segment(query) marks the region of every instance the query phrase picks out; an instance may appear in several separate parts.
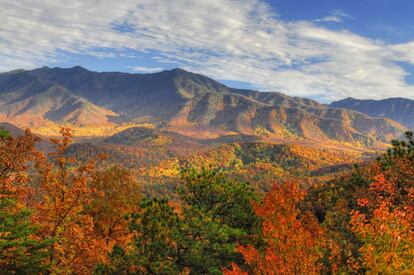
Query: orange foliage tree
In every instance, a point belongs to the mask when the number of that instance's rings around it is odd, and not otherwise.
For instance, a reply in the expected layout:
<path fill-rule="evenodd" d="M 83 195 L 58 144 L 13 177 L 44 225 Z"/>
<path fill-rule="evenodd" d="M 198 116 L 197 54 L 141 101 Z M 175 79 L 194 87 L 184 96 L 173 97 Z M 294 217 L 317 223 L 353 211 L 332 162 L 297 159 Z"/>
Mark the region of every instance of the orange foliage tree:
<path fill-rule="evenodd" d="M 79 273 L 84 274 L 90 272 L 98 260 L 106 254 L 102 250 L 102 246 L 94 236 L 94 226 L 92 217 L 84 213 L 84 206 L 90 203 L 94 191 L 91 187 L 91 183 L 96 170 L 94 165 L 91 161 L 83 165 L 75 165 L 74 159 L 65 155 L 65 151 L 72 139 L 71 129 L 61 128 L 62 139 L 52 139 L 56 151 L 49 154 L 49 159 L 44 156 L 37 158 L 35 165 L 35 179 L 36 195 L 31 201 L 30 205 L 34 210 L 33 221 L 39 228 L 38 236 L 42 239 L 52 239 L 53 243 L 50 249 L 50 269 L 52 273 L 67 274 Z"/>
<path fill-rule="evenodd" d="M 36 156 L 34 147 L 35 143 L 38 139 L 27 130 L 23 136 L 15 138 L 11 137 L 6 130 L 0 130 L 0 274 L 39 274 L 45 272 L 47 269 L 48 248 L 50 244 L 49 239 L 37 240 L 32 236 L 36 233 L 36 229 L 30 222 L 31 211 L 26 206 L 28 196 L 31 192 L 28 186 L 29 180 L 27 171 L 30 163 Z"/>
<path fill-rule="evenodd" d="M 35 159 L 38 155 L 35 148 L 35 144 L 39 139 L 30 133 L 30 131 L 26 131 L 24 135 L 15 138 L 9 137 L 2 137 L 0 141 L 0 197 L 4 198 L 9 197 L 14 199 L 18 199 L 18 203 L 22 206 L 26 204 L 26 199 L 30 192 L 30 189 L 28 185 L 29 180 L 28 171 L 29 163 Z"/>
<path fill-rule="evenodd" d="M 409 188 L 404 199 L 400 197 L 401 190 L 397 191 L 399 189 L 396 182 L 386 179 L 383 174 L 378 174 L 375 178 L 374 182 L 370 185 L 366 196 L 358 199 L 359 210 L 352 211 L 351 222 L 352 228 L 355 233 L 362 244 L 359 250 L 362 258 L 363 268 L 375 274 L 410 274 L 414 273 L 414 189 Z"/>
<path fill-rule="evenodd" d="M 0 182 L 1 218 L 0 246 L 3 250 L 0 258 L 4 257 L 4 261 L 0 261 L 1 269 L 17 272 L 37 271 L 34 266 L 42 266 L 49 274 L 90 274 L 94 269 L 97 262 L 105 262 L 109 251 L 114 244 L 124 245 L 128 238 L 127 223 L 124 219 L 126 214 L 136 211 L 139 204 L 140 188 L 130 171 L 115 166 L 102 170 L 97 169 L 96 165 L 98 158 L 79 163 L 74 158 L 67 156 L 67 149 L 72 141 L 71 129 L 61 128 L 62 139 L 51 139 L 56 149 L 46 156 L 35 149 L 35 144 L 39 139 L 27 131 L 24 136 L 14 138 L 1 136 L 0 141 Z M 37 262 L 31 268 L 22 262 Z M 36 251 L 37 255 L 30 256 L 29 250 Z M 11 230 L 3 234 L 4 230 Z"/>
<path fill-rule="evenodd" d="M 242 254 L 248 267 L 247 270 L 254 274 L 317 274 L 321 271 L 322 266 L 319 262 L 322 256 L 321 250 L 323 245 L 323 231 L 314 216 L 308 212 L 299 217 L 300 212 L 296 205 L 304 198 L 305 192 L 294 182 L 284 184 L 276 184 L 271 192 L 268 193 L 261 204 L 253 203 L 255 212 L 262 220 L 262 231 L 263 237 L 267 245 L 266 249 L 262 251 L 250 245 L 238 247 L 238 251 Z M 232 269 L 224 272 L 228 275 L 231 274 L 245 274 L 242 268 L 233 264 Z"/>
<path fill-rule="evenodd" d="M 141 197 L 141 186 L 137 181 L 135 175 L 128 170 L 117 166 L 113 166 L 96 173 L 92 182 L 92 186 L 97 192 L 92 193 L 92 200 L 85 208 L 85 212 L 90 215 L 93 219 L 97 239 L 103 239 L 108 249 L 112 248 L 114 244 L 125 246 L 130 237 L 128 231 L 128 220 L 124 217 L 128 214 L 138 211 Z"/>
<path fill-rule="evenodd" d="M 405 140 L 397 140 L 392 143 L 393 147 L 383 156 L 379 158 L 376 164 L 371 165 L 369 172 L 373 180 L 364 194 L 360 194 L 358 201 L 358 209 L 352 212 L 351 223 L 353 230 L 362 244 L 359 250 L 360 252 L 364 269 L 375 274 L 414 274 L 414 144 L 413 133 L 407 131 Z"/>

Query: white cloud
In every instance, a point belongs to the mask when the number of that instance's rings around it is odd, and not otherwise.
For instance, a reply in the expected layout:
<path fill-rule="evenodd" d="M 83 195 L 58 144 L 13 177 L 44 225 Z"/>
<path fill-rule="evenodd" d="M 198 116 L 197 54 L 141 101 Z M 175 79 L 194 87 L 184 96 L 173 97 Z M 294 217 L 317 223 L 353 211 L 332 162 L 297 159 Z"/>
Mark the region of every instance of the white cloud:
<path fill-rule="evenodd" d="M 346 19 L 352 19 L 352 16 L 351 16 L 343 11 L 341 10 L 333 10 L 330 15 L 314 20 L 314 22 L 331 22 L 338 23 L 342 22 Z"/>
<path fill-rule="evenodd" d="M 337 22 L 335 23 L 343 22 L 343 18 L 341 17 L 330 15 L 328 16 L 327 16 L 314 20 L 316 22 Z"/>
<path fill-rule="evenodd" d="M 154 67 L 156 68 L 147 67 L 135 66 L 131 68 L 134 71 L 144 73 L 152 73 L 159 72 L 165 69 L 161 67 Z"/>
<path fill-rule="evenodd" d="M 64 52 L 88 54 L 98 56 L 125 56 L 125 50 L 148 51 L 158 53 L 153 59 L 160 63 L 174 62 L 187 69 L 208 75 L 217 79 L 238 80 L 251 83 L 261 90 L 275 90 L 298 96 L 317 97 L 327 101 L 350 96 L 361 98 L 380 98 L 398 96 L 414 98 L 414 88 L 405 82 L 406 73 L 396 62 L 408 62 L 414 64 L 414 43 L 390 45 L 345 31 L 331 31 L 310 21 L 287 22 L 280 20 L 272 8 L 259 0 L 196 0 L 164 0 L 86 1 L 76 0 L 63 2 L 50 0 L 0 0 L 0 70 L 27 68 L 48 64 L 65 57 Z M 343 19 L 349 15 L 337 10 L 330 15 Z M 141 68 L 141 72 L 147 71 L 155 68 Z M 115 50 L 102 52 L 102 48 Z"/>

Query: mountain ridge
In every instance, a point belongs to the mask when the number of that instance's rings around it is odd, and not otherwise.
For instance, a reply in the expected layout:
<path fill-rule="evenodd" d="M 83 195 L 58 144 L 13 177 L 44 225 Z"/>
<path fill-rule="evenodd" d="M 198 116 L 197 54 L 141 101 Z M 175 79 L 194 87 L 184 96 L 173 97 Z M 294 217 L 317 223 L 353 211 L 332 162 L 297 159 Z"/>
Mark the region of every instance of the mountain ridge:
<path fill-rule="evenodd" d="M 197 136 L 204 132 L 207 137 L 214 138 L 231 134 L 257 135 L 269 138 L 303 138 L 307 139 L 359 143 L 370 146 L 376 143 L 386 143 L 402 134 L 405 128 L 392 120 L 372 117 L 355 111 L 328 107 L 310 99 L 289 96 L 276 92 L 261 92 L 252 90 L 234 89 L 205 76 L 177 69 L 148 74 L 135 74 L 115 72 L 94 72 L 78 66 L 71 68 L 54 68 L 44 67 L 28 71 L 18 71 L 0 74 L 0 119 L 25 126 L 25 122 L 30 121 L 32 126 L 49 122 L 82 125 L 132 123 L 151 123 L 158 127 L 192 136 Z M 45 94 L 52 87 L 57 91 L 53 96 Z M 75 106 L 65 107 L 69 99 Z M 30 107 L 27 102 L 41 102 Z M 70 97 L 64 100 L 63 95 Z"/>
<path fill-rule="evenodd" d="M 344 108 L 353 110 L 361 112 L 371 116 L 382 117 L 386 117 L 395 121 L 396 121 L 410 129 L 414 129 L 414 100 L 409 99 L 400 97 L 389 98 L 380 100 L 366 99 L 358 99 L 349 97 L 342 100 L 330 103 L 330 106 L 336 108 Z"/>

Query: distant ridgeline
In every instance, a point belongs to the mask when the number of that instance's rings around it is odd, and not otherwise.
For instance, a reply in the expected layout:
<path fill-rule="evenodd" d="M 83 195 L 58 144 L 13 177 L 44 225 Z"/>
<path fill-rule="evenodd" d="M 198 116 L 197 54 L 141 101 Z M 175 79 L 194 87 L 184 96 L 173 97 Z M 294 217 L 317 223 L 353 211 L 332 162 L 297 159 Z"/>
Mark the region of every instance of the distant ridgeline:
<path fill-rule="evenodd" d="M 350 109 L 367 114 L 367 115 L 377 117 L 385 117 L 396 121 L 408 128 L 414 130 L 414 100 L 403 98 L 392 98 L 380 100 L 361 100 L 353 98 L 347 98 L 340 101 L 333 102 L 329 105 L 334 108 L 345 108 Z"/>

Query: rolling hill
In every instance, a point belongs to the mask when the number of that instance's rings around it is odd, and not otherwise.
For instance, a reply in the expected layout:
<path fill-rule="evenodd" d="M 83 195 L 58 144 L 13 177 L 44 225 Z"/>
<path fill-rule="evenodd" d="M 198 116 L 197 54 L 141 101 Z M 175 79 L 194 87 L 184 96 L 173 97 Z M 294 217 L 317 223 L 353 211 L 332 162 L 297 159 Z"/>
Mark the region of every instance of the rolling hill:
<path fill-rule="evenodd" d="M 89 127 L 94 125 L 132 123 L 149 123 L 164 130 L 192 137 L 210 139 L 236 134 L 253 135 L 269 139 L 283 139 L 302 138 L 314 140 L 349 142 L 372 146 L 386 142 L 401 135 L 405 128 L 396 122 L 384 117 L 378 118 L 350 110 L 327 107 L 313 100 L 289 96 L 275 92 L 261 92 L 250 90 L 233 89 L 205 76 L 177 69 L 150 74 L 134 74 L 114 72 L 99 73 L 76 67 L 66 69 L 44 67 L 29 71 L 21 70 L 0 74 L 0 120 L 11 122 L 21 127 L 45 125 L 49 122 Z"/>
<path fill-rule="evenodd" d="M 208 145 L 214 145 L 237 142 L 254 142 L 259 140 L 258 136 L 238 134 L 223 136 L 213 139 L 201 139 L 182 135 L 174 132 L 144 127 L 132 127 L 125 130 L 104 139 L 103 142 L 105 143 L 127 145 L 131 146 L 148 145 L 171 145 L 175 146 Z"/>

